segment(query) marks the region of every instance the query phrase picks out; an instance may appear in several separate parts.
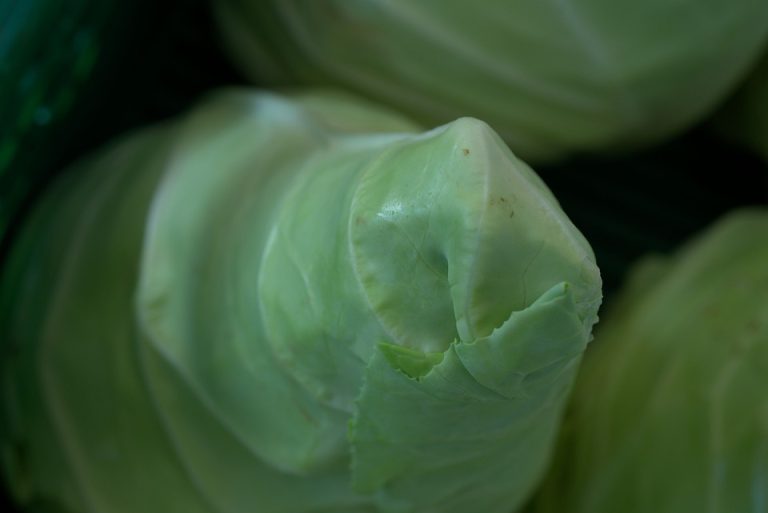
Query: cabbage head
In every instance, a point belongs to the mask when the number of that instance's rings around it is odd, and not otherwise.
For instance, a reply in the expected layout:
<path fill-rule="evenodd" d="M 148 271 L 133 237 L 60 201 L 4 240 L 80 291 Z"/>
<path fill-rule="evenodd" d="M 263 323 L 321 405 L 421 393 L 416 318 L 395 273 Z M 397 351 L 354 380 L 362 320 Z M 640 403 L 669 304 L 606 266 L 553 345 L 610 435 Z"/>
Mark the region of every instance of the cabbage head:
<path fill-rule="evenodd" d="M 465 118 L 424 133 L 395 114 L 327 92 L 288 97 L 232 90 L 214 96 L 183 118 L 125 137 L 67 171 L 42 200 L 17 239 L 0 282 L 2 362 L 0 445 L 4 475 L 16 500 L 29 511 L 117 513 L 217 512 L 302 513 L 510 513 L 538 482 L 549 459 L 557 426 L 601 299 L 600 277 L 590 248 L 537 176 L 481 121 Z"/>
<path fill-rule="evenodd" d="M 649 258 L 637 266 L 619 304 L 608 310 L 579 375 L 556 462 L 541 496 L 537 513 L 571 512 L 576 513 L 763 513 L 768 511 L 768 236 L 768 208 L 754 208 L 731 213 L 670 258 Z"/>
<path fill-rule="evenodd" d="M 654 143 L 682 131 L 708 114 L 754 63 L 768 36 L 768 3 L 764 0 L 483 0 L 475 5 L 462 0 L 381 1 L 365 0 L 219 0 L 216 4 L 223 40 L 236 64 L 258 83 L 281 86 L 299 84 L 342 86 L 398 108 L 427 124 L 445 123 L 460 116 L 473 116 L 487 121 L 522 158 L 532 161 L 552 160 L 574 152 L 631 149 Z"/>

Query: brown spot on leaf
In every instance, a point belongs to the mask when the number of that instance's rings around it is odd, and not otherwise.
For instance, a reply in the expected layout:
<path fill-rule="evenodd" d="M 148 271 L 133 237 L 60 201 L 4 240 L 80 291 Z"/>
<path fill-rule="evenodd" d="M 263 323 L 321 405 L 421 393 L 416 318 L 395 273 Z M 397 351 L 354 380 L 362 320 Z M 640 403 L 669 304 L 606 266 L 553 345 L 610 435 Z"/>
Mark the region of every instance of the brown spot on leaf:
<path fill-rule="evenodd" d="M 470 154 L 470 150 L 467 148 L 463 148 L 465 149 L 462 149 L 463 154 L 466 156 L 468 156 Z"/>

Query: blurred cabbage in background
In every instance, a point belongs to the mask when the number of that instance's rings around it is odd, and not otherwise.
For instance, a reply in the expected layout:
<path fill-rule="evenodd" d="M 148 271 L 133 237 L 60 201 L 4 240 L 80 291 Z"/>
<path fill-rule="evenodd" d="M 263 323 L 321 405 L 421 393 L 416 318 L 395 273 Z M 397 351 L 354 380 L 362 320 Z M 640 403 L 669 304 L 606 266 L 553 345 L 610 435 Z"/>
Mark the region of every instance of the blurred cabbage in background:
<path fill-rule="evenodd" d="M 540 513 L 702 513 L 764 512 L 768 510 L 768 207 L 740 210 L 728 215 L 669 257 L 649 257 L 636 265 L 623 292 L 605 312 L 578 377 L 555 463 L 533 511 Z"/>
<path fill-rule="evenodd" d="M 484 120 L 500 133 L 520 157 L 533 162 L 552 160 L 574 153 L 638 148 L 657 143 L 684 130 L 710 112 L 754 63 L 768 36 L 768 1 L 756 0 L 489 0 L 474 4 L 459 0 L 402 1 L 282 0 L 219 0 L 216 5 L 224 43 L 238 66 L 257 82 L 272 86 L 288 86 L 293 84 L 334 85 L 351 89 L 395 107 L 432 126 L 467 114 Z"/>

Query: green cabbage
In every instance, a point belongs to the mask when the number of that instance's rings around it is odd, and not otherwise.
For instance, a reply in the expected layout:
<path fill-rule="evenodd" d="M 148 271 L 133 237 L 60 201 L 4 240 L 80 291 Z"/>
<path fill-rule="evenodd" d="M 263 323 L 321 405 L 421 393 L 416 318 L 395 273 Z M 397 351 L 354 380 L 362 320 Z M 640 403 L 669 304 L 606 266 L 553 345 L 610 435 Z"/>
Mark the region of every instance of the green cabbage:
<path fill-rule="evenodd" d="M 339 96 L 318 93 L 289 99 L 264 93 L 228 92 L 211 98 L 184 118 L 126 137 L 68 171 L 43 200 L 18 239 L 0 282 L 0 325 L 2 329 L 2 415 L 0 442 L 4 472 L 16 501 L 32 510 L 53 505 L 68 512 L 451 513 L 510 513 L 533 490 L 547 465 L 562 410 L 601 300 L 600 277 L 589 245 L 566 217 L 547 188 L 484 123 L 467 117 L 425 133 L 397 116 Z"/>
<path fill-rule="evenodd" d="M 618 305 L 608 311 L 579 375 L 556 464 L 541 495 L 536 512 L 607 513 L 762 513 L 768 510 L 768 237 L 768 208 L 732 213 L 671 258 L 649 258 L 638 266 Z"/>
<path fill-rule="evenodd" d="M 486 0 L 474 5 L 461 0 L 378 1 L 217 0 L 218 14 L 224 43 L 239 67 L 258 82 L 284 86 L 294 84 L 339 85 L 396 107 L 431 125 L 467 115 L 486 120 L 522 158 L 547 161 L 573 152 L 634 148 L 657 142 L 690 126 L 711 111 L 754 62 L 768 35 L 768 1 L 757 0 Z"/>

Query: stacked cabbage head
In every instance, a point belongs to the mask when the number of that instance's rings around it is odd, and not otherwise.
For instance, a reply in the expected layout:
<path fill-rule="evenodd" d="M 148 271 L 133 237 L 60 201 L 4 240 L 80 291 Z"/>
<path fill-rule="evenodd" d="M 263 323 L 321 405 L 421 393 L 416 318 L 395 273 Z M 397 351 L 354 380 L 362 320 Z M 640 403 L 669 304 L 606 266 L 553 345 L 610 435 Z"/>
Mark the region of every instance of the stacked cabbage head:
<path fill-rule="evenodd" d="M 732 213 L 671 258 L 646 260 L 636 270 L 620 304 L 608 312 L 580 374 L 556 465 L 541 497 L 539 512 L 608 513 L 697 513 L 764 512 L 768 510 L 768 237 L 768 210 L 763 208 Z"/>
<path fill-rule="evenodd" d="M 485 0 L 475 5 L 462 0 L 384 1 L 219 0 L 217 6 L 224 41 L 235 61 L 258 83 L 274 85 L 313 84 L 342 86 L 394 106 L 432 125 L 468 115 L 488 121 L 521 157 L 530 160 L 554 159 L 570 153 L 635 148 L 665 139 L 701 119 L 727 94 L 757 57 L 768 37 L 768 1 L 754 0 Z"/>
<path fill-rule="evenodd" d="M 596 317 L 602 288 L 591 250 L 541 181 L 480 120 L 462 119 L 423 134 L 395 115 L 335 95 L 313 94 L 288 99 L 272 95 L 231 92 L 214 97 L 182 119 L 127 137 L 68 171 L 43 199 L 13 248 L 0 285 L 3 361 L 1 442 L 4 472 L 15 498 L 30 510 L 112 513 L 223 512 L 298 513 L 510 513 L 528 494 L 544 472 L 565 400 Z"/>

